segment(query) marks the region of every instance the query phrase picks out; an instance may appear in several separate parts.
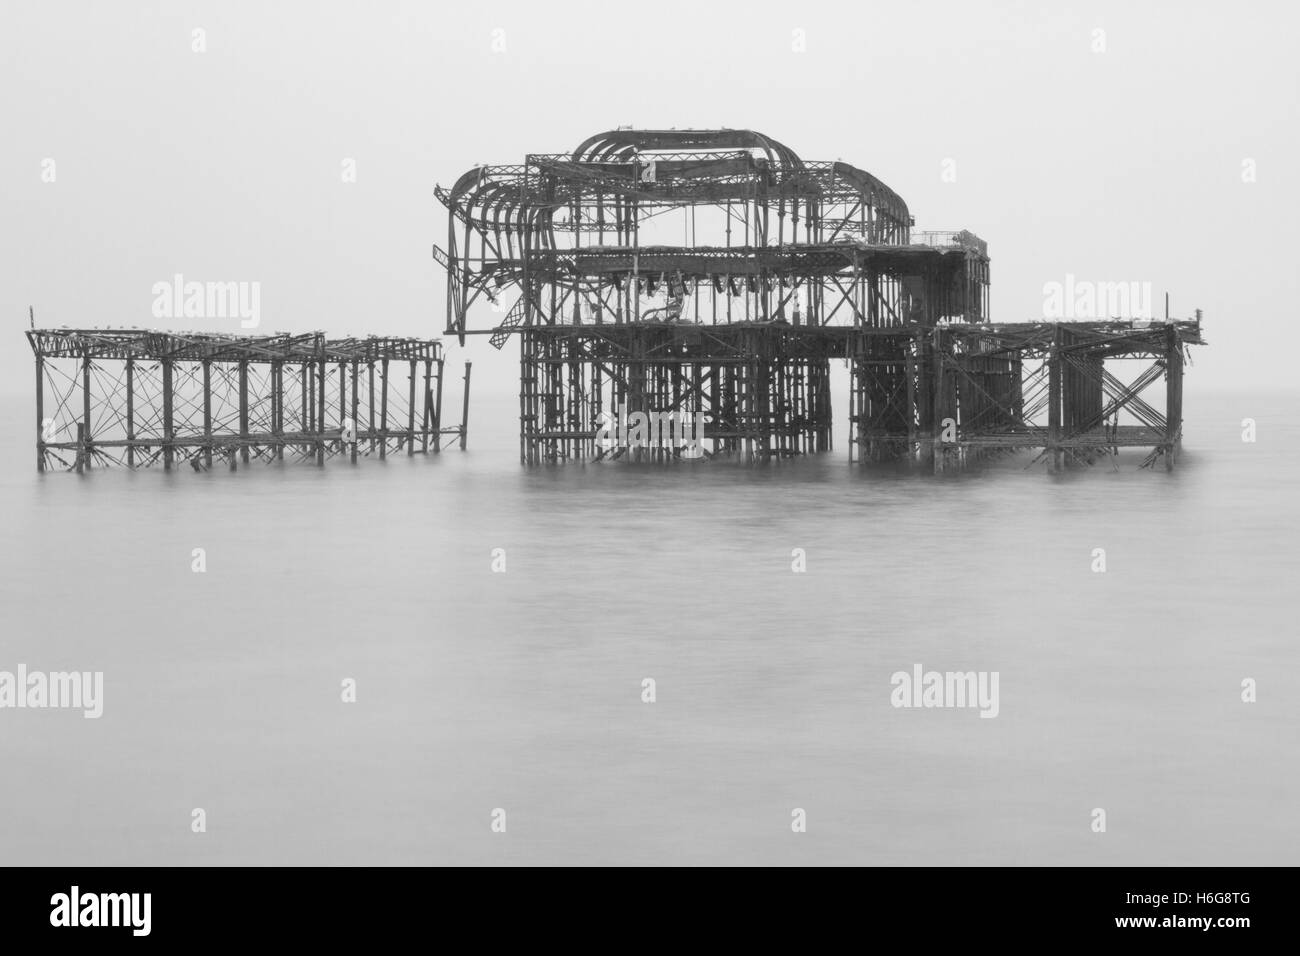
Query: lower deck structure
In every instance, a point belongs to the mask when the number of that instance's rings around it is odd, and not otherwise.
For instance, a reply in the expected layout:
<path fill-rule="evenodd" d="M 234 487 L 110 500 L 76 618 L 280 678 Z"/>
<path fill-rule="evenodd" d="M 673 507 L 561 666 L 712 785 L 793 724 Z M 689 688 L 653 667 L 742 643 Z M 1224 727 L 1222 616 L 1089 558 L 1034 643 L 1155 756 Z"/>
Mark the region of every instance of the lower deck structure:
<path fill-rule="evenodd" d="M 1202 343 L 1199 312 L 1194 321 L 1109 321 L 952 325 L 923 329 L 859 330 L 849 350 L 852 378 L 850 412 L 854 438 L 851 454 L 869 462 L 907 457 L 932 464 L 936 471 L 1000 453 L 1030 451 L 1056 471 L 1066 465 L 1089 464 L 1127 448 L 1148 449 L 1144 466 L 1161 459 L 1170 469 L 1181 446 L 1183 374 L 1188 346 Z"/>
<path fill-rule="evenodd" d="M 396 338 L 327 339 L 322 332 L 252 336 L 124 330 L 33 329 L 26 334 L 36 359 L 37 468 L 83 469 L 94 466 L 165 467 L 184 462 L 201 471 L 222 460 L 232 468 L 255 459 L 282 460 L 287 457 L 323 463 L 327 457 L 349 457 L 440 451 L 443 436 L 454 436 L 465 448 L 470 366 L 464 371 L 465 406 L 459 426 L 443 427 L 442 405 L 444 359 L 439 341 Z"/>
<path fill-rule="evenodd" d="M 832 449 L 831 361 L 839 358 L 849 365 L 850 461 L 908 461 L 939 471 L 1003 453 L 1029 451 L 1053 470 L 1115 456 L 1122 447 L 1147 449 L 1144 465 L 1160 460 L 1171 468 L 1181 443 L 1183 370 L 1187 345 L 1202 343 L 1199 314 L 1194 321 L 1135 321 L 982 323 L 882 328 L 806 326 L 775 322 L 716 325 L 663 322 L 542 326 L 520 329 L 520 453 L 523 464 L 616 458 L 660 460 L 721 456 L 763 460 Z"/>
<path fill-rule="evenodd" d="M 718 326 L 641 323 L 620 325 L 538 327 L 521 332 L 521 462 L 531 464 L 607 457 L 664 460 L 679 457 L 681 442 L 669 441 L 659 432 L 643 441 L 601 442 L 602 426 L 641 414 L 673 415 L 682 425 L 704 427 L 705 454 L 765 458 L 829 450 L 832 446 L 830 360 L 844 353 L 843 330 L 798 328 L 787 325 L 738 323 Z"/>

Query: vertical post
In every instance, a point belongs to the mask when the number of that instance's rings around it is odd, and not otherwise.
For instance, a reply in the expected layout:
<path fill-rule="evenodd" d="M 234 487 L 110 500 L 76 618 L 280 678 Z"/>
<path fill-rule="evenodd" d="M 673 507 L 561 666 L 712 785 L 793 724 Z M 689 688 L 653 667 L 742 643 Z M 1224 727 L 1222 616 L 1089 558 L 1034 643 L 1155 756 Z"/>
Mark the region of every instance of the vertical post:
<path fill-rule="evenodd" d="M 321 358 L 317 384 L 318 390 L 318 399 L 316 403 L 316 420 L 315 424 L 316 442 L 316 457 L 318 465 L 323 465 L 325 457 L 325 436 L 326 406 L 325 397 L 328 372 L 328 364 L 326 358 Z"/>
<path fill-rule="evenodd" d="M 730 249 L 732 242 L 732 205 L 729 200 L 725 207 L 726 217 L 726 227 L 725 244 L 726 248 Z M 731 276 L 728 274 L 725 278 L 725 288 L 726 318 L 727 324 L 731 322 L 732 313 Z"/>
<path fill-rule="evenodd" d="M 380 460 L 386 460 L 388 408 L 389 378 L 389 360 L 386 356 L 381 363 L 381 402 L 380 447 Z"/>
<path fill-rule="evenodd" d="M 212 434 L 211 403 L 211 379 L 210 375 L 211 361 L 206 359 L 202 363 L 202 372 L 204 431 L 204 465 L 210 467 L 212 463 L 212 448 L 211 444 Z"/>
<path fill-rule="evenodd" d="M 432 359 L 425 358 L 424 363 L 423 413 L 422 420 L 422 452 L 428 454 L 430 430 L 433 416 L 432 407 L 431 386 L 430 382 L 432 365 Z"/>
<path fill-rule="evenodd" d="M 1052 472 L 1060 471 L 1062 464 L 1062 453 L 1059 445 L 1061 426 L 1061 364 L 1059 352 L 1061 337 L 1061 330 L 1058 324 L 1053 327 L 1053 336 L 1048 358 L 1049 391 L 1048 444 Z"/>
<path fill-rule="evenodd" d="M 164 467 L 166 471 L 171 469 L 174 458 L 173 444 L 174 427 L 173 361 L 169 359 L 162 359 L 163 389 L 163 445 Z"/>
<path fill-rule="evenodd" d="M 274 360 L 271 365 L 272 385 L 272 422 L 271 426 L 273 435 L 277 439 L 274 453 L 277 460 L 283 460 L 284 399 L 283 376 L 283 364 L 281 360 Z"/>
<path fill-rule="evenodd" d="M 520 444 L 521 464 L 530 464 L 530 426 L 532 378 L 536 364 L 529 361 L 534 346 L 531 333 L 525 330 L 519 336 L 520 348 Z"/>
<path fill-rule="evenodd" d="M 408 412 L 407 447 L 408 456 L 413 455 L 413 451 L 415 432 L 414 422 L 417 368 L 417 361 L 413 359 L 409 363 L 409 397 Z"/>
<path fill-rule="evenodd" d="M 858 398 L 864 373 L 863 358 L 860 345 L 854 348 L 850 377 L 850 381 L 848 401 L 848 417 L 850 433 L 850 439 L 848 443 L 848 464 L 853 465 L 855 458 L 855 450 L 860 432 L 860 425 L 857 418 Z"/>
<path fill-rule="evenodd" d="M 248 379 L 249 365 L 247 359 L 242 359 L 239 365 L 239 400 L 240 458 L 246 465 L 249 461 L 249 410 Z M 234 462 L 234 457 L 232 453 L 232 466 Z"/>
<path fill-rule="evenodd" d="M 944 420 L 948 410 L 948 395 L 945 370 L 945 355 L 950 343 L 944 332 L 936 327 L 933 331 L 933 382 L 932 416 L 933 466 L 935 475 L 941 473 L 946 462 L 946 453 L 943 447 Z"/>
<path fill-rule="evenodd" d="M 907 449 L 906 456 L 909 464 L 914 464 L 915 460 L 917 439 L 916 374 L 916 361 L 919 350 L 916 337 L 918 333 L 912 330 L 904 341 L 904 347 L 906 351 L 904 369 L 906 380 Z"/>
<path fill-rule="evenodd" d="M 127 468 L 133 468 L 135 464 L 135 457 L 134 398 L 133 390 L 134 382 L 134 359 L 129 357 L 126 361 L 126 426 L 127 448 Z"/>
<path fill-rule="evenodd" d="M 311 432 L 313 407 L 316 394 L 313 381 L 313 374 L 314 366 L 308 362 L 303 361 L 300 367 L 301 401 L 301 433 L 304 439 Z M 298 446 L 305 452 L 309 451 L 309 446 L 305 444 Z"/>
<path fill-rule="evenodd" d="M 359 424 L 358 420 L 359 414 L 358 387 L 358 360 L 355 356 L 352 361 L 351 378 L 351 421 L 352 425 L 350 462 L 354 464 L 357 462 L 357 451 Z"/>
<path fill-rule="evenodd" d="M 368 363 L 368 430 L 370 437 L 370 451 L 373 455 L 375 448 L 375 370 L 373 358 L 369 358 Z"/>
<path fill-rule="evenodd" d="M 820 392 L 819 400 L 823 425 L 824 443 L 824 450 L 833 452 L 833 437 L 834 439 L 831 388 L 829 364 L 819 369 Z"/>
<path fill-rule="evenodd" d="M 1182 345 L 1177 327 L 1172 324 L 1167 326 L 1166 363 L 1166 471 L 1172 471 L 1175 458 L 1181 451 L 1183 363 Z"/>
<path fill-rule="evenodd" d="M 639 205 L 636 199 L 630 199 L 628 207 L 632 217 L 632 260 L 633 270 L 630 291 L 634 298 L 632 313 L 633 320 L 639 322 L 640 318 L 639 261 Z M 633 172 L 634 182 L 639 180 L 640 174 L 639 161 L 634 159 Z"/>
<path fill-rule="evenodd" d="M 80 437 L 78 454 L 84 460 L 85 467 L 90 467 L 90 457 L 92 441 L 91 414 L 91 365 L 88 347 L 83 356 L 83 429 Z"/>
<path fill-rule="evenodd" d="M 436 395 L 433 411 L 434 421 L 433 425 L 434 433 L 433 437 L 435 453 L 440 451 L 441 437 L 441 418 L 444 370 L 445 360 L 440 357 L 437 361 Z"/>
<path fill-rule="evenodd" d="M 35 384 L 37 440 L 38 472 L 46 471 L 44 431 L 43 396 L 44 357 L 38 346 L 36 357 L 36 379 Z"/>
<path fill-rule="evenodd" d="M 467 429 L 472 362 L 466 362 L 464 380 L 464 388 L 462 412 L 462 420 L 460 434 L 460 449 L 465 450 L 467 441 Z"/>
<path fill-rule="evenodd" d="M 345 421 L 348 417 L 347 404 L 347 372 L 346 363 L 340 359 L 339 368 L 339 419 L 340 431 L 339 454 L 342 455 L 346 450 L 343 436 Z"/>

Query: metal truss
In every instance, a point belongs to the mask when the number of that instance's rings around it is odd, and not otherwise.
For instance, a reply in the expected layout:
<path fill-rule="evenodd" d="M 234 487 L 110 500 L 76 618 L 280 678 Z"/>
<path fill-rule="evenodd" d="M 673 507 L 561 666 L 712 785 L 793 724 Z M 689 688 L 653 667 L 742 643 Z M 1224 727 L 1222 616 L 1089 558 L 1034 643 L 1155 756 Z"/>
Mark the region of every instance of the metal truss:
<path fill-rule="evenodd" d="M 37 463 L 39 470 L 117 465 L 136 469 L 161 464 L 166 469 L 184 460 L 200 471 L 223 459 L 232 467 L 255 460 L 301 459 L 322 463 L 331 456 L 384 458 L 390 452 L 439 451 L 443 436 L 455 436 L 464 448 L 467 435 L 465 416 L 459 426 L 442 427 L 443 357 L 439 341 L 398 338 L 328 339 L 321 333 L 250 336 L 123 330 L 32 330 L 26 333 L 36 359 Z M 467 409 L 470 367 L 465 366 L 465 397 Z"/>
<path fill-rule="evenodd" d="M 936 471 L 995 455 L 1024 450 L 1037 450 L 1029 465 L 1047 461 L 1053 469 L 1105 459 L 1113 462 L 1121 448 L 1149 448 L 1143 467 L 1162 459 L 1170 469 L 1181 447 L 1183 371 L 1189 346 L 1203 343 L 1198 319 L 1163 323 L 1127 321 L 962 325 L 860 335 L 851 342 L 853 438 L 849 454 L 867 462 L 903 458 L 934 465 Z M 1153 404 L 1143 394 L 1163 380 L 1165 400 Z M 1114 370 L 1116 361 L 1130 366 L 1121 377 Z"/>

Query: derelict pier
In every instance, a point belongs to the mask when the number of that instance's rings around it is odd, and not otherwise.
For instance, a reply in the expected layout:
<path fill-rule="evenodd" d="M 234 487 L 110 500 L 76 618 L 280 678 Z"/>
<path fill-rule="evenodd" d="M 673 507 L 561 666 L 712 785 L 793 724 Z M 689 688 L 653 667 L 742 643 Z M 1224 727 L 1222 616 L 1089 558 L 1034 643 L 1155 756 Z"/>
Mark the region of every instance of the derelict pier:
<path fill-rule="evenodd" d="M 328 339 L 321 332 L 254 336 L 126 330 L 33 329 L 26 334 L 36 359 L 37 467 L 75 469 L 112 465 L 140 468 L 188 462 L 196 470 L 210 469 L 216 460 L 235 468 L 254 460 L 300 459 L 322 464 L 328 459 L 437 452 L 448 435 L 465 447 L 471 366 L 465 365 L 463 417 L 458 425 L 443 426 L 444 355 L 439 341 L 398 338 Z"/>
<path fill-rule="evenodd" d="M 1183 372 L 1186 346 L 1201 343 L 1200 319 L 1162 322 L 1119 316 L 1088 322 L 990 323 L 988 245 L 971 231 L 918 231 L 903 199 L 868 172 L 842 162 L 805 161 L 786 145 L 752 130 L 644 131 L 622 129 L 594 135 L 566 154 L 528 154 L 521 164 L 477 166 L 435 194 L 450 212 L 446 249 L 433 249 L 447 279 L 446 333 L 457 336 L 488 334 L 494 347 L 519 338 L 520 459 L 525 465 L 616 457 L 671 460 L 680 456 L 672 446 L 608 448 L 599 441 L 603 419 L 627 411 L 705 418 L 706 455 L 765 460 L 832 448 L 830 360 L 849 363 L 850 461 L 910 460 L 938 470 L 992 455 L 1029 450 L 1053 468 L 1096 461 L 1126 447 L 1148 449 L 1144 462 L 1172 465 L 1181 441 Z M 1149 402 L 1152 385 L 1164 381 L 1164 398 Z"/>

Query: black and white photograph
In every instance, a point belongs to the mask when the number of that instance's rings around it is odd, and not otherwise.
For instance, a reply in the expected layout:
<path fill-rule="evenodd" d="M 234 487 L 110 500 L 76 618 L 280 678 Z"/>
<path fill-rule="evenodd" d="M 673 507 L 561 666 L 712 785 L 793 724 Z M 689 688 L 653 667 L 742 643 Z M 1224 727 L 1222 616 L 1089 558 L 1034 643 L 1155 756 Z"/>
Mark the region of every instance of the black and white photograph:
<path fill-rule="evenodd" d="M 241 885 L 288 893 L 404 893 L 452 868 L 852 868 L 886 884 L 875 914 L 935 914 L 902 886 L 959 884 L 1012 941 L 1015 894 L 1053 912 L 1053 937 L 1250 941 L 1266 874 L 1300 863 L 1300 500 L 1296 216 L 1300 209 L 1300 11 L 1277 0 L 657 3 L 7 0 L 0 9 L 0 589 L 0 866 L 25 897 L 0 897 L 4 923 L 56 941 L 200 940 L 213 911 L 187 888 Z"/>

